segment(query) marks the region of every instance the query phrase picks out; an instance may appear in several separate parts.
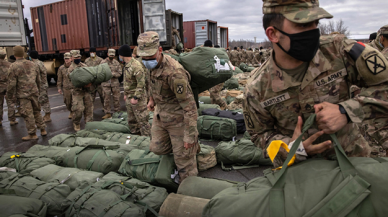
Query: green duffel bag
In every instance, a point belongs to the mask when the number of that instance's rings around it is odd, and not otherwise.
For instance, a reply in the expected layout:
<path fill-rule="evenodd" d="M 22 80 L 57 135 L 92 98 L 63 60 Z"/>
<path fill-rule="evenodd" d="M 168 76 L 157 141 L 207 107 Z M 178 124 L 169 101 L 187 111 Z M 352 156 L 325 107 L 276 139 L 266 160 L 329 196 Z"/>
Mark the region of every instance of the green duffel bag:
<path fill-rule="evenodd" d="M 126 150 L 131 151 L 134 149 L 149 150 L 150 142 L 150 137 L 142 136 L 127 134 L 120 133 L 116 133 L 110 132 L 112 133 L 106 133 L 106 139 L 107 141 L 116 142 L 120 143 L 125 144 Z"/>
<path fill-rule="evenodd" d="M 27 174 L 34 170 L 50 164 L 54 164 L 56 162 L 55 161 L 49 158 L 35 156 L 35 155 L 27 153 L 9 152 L 3 154 L 0 158 L 0 167 L 5 167 L 12 168 L 16 169 L 17 172 L 23 174 Z"/>
<path fill-rule="evenodd" d="M 313 158 L 292 166 L 287 166 L 294 156 L 299 146 L 293 145 L 281 169 L 277 170 L 269 169 L 263 172 L 265 176 L 254 179 L 245 184 L 241 184 L 224 190 L 211 199 L 202 212 L 204 217 L 231 216 L 238 216 L 242 213 L 246 216 L 268 216 L 272 217 L 299 216 L 355 216 L 360 217 L 367 216 L 382 217 L 387 215 L 388 209 L 388 188 L 386 182 L 388 178 L 388 158 L 366 158 L 360 157 L 348 158 L 345 153 L 336 136 L 332 133 L 331 137 L 336 156 L 333 160 Z M 305 133 L 314 122 L 316 115 L 312 114 L 305 122 L 301 135 L 296 139 L 295 144 L 300 144 Z M 286 145 L 279 141 L 275 141 L 270 145 Z M 255 206 L 252 205 L 251 201 L 255 201 Z"/>
<path fill-rule="evenodd" d="M 236 78 L 231 78 L 224 83 L 224 88 L 230 90 L 234 89 L 238 89 L 239 87 L 238 79 Z"/>
<path fill-rule="evenodd" d="M 197 127 L 200 138 L 216 140 L 227 141 L 233 140 L 237 133 L 236 121 L 232 119 L 224 118 L 213 116 L 204 115 L 197 118 Z"/>
<path fill-rule="evenodd" d="M 122 196 L 112 191 L 103 189 L 95 189 L 89 186 L 84 189 L 80 189 L 78 188 L 70 194 L 62 204 L 62 208 L 65 210 L 66 208 L 65 217 L 81 217 L 112 216 L 119 217 L 123 216 L 134 217 L 145 217 L 145 211 L 133 203 L 125 200 L 126 198 L 132 196 L 129 194 Z"/>
<path fill-rule="evenodd" d="M 75 135 L 69 134 L 59 134 L 50 139 L 48 142 L 50 146 L 71 147 L 74 146 L 76 145 L 74 145 L 77 138 Z"/>
<path fill-rule="evenodd" d="M 105 174 L 91 171 L 85 171 L 75 168 L 70 168 L 62 167 L 55 165 L 51 164 L 46 166 L 42 167 L 31 172 L 30 174 L 40 180 L 46 182 L 53 182 L 63 184 L 65 184 L 69 186 L 71 190 L 78 188 L 82 188 L 90 185 L 98 181 Z"/>
<path fill-rule="evenodd" d="M 128 126 L 125 126 L 121 124 L 118 124 L 106 122 L 88 122 L 87 124 L 86 122 L 85 129 L 88 130 L 94 130 L 96 129 L 111 132 L 130 133 L 130 130 Z"/>
<path fill-rule="evenodd" d="M 65 199 L 71 192 L 69 186 L 63 184 L 53 183 L 46 183 L 30 176 L 22 175 L 17 173 L 11 172 L 0 172 L 2 178 L 0 182 L 0 189 L 3 189 L 10 193 L 20 197 L 24 197 L 38 199 L 46 203 L 47 205 L 47 215 L 52 216 L 58 216 L 62 215 L 63 211 L 62 212 L 61 204 Z"/>
<path fill-rule="evenodd" d="M 199 97 L 198 102 L 199 100 L 199 104 L 212 104 L 212 102 L 210 96 L 203 96 Z"/>
<path fill-rule="evenodd" d="M 236 97 L 227 96 L 226 98 L 226 102 L 228 105 L 233 102 L 236 98 Z"/>
<path fill-rule="evenodd" d="M 171 57 L 177 61 L 179 61 L 179 56 L 169 53 L 167 53 L 163 52 L 164 55 L 167 55 Z"/>
<path fill-rule="evenodd" d="M 211 146 L 205 145 L 200 143 L 200 147 L 201 151 L 197 154 L 196 159 L 197 157 L 197 163 L 198 171 L 205 171 L 217 165 L 217 162 L 215 148 L 214 148 Z"/>
<path fill-rule="evenodd" d="M 54 160 L 56 165 L 59 165 L 63 163 L 63 157 L 69 148 L 64 147 L 46 146 L 40 145 L 35 145 L 31 147 L 26 153 L 31 154 L 36 156 L 41 157 L 49 158 Z"/>
<path fill-rule="evenodd" d="M 125 156 L 126 152 L 118 150 L 121 146 L 113 146 L 93 145 L 89 145 L 84 147 L 70 147 L 63 157 L 64 158 L 63 163 L 61 166 L 78 168 L 83 170 L 99 172 L 106 174 L 112 171 L 117 172 Z"/>
<path fill-rule="evenodd" d="M 212 198 L 220 192 L 230 187 L 236 186 L 239 183 L 226 180 L 222 180 L 209 178 L 205 178 L 194 176 L 190 176 L 183 180 L 179 187 L 176 194 L 180 194 L 188 196 L 201 198 L 206 199 L 210 199 Z"/>
<path fill-rule="evenodd" d="M 120 112 L 116 112 L 112 114 L 112 118 L 114 119 L 118 119 L 127 120 L 128 118 L 127 112 L 123 111 L 118 111 Z"/>
<path fill-rule="evenodd" d="M 70 79 L 72 83 L 75 87 L 83 87 L 91 83 L 95 85 L 97 85 L 110 80 L 112 78 L 112 74 L 109 65 L 106 63 L 91 67 L 78 67 L 74 69 L 70 75 Z"/>
<path fill-rule="evenodd" d="M 127 176 L 132 177 L 151 184 L 164 187 L 171 189 L 176 189 L 178 185 L 171 176 L 171 175 L 175 174 L 176 166 L 174 160 L 173 155 L 157 155 L 149 151 L 135 149 L 127 154 L 119 169 L 119 173 Z"/>
<path fill-rule="evenodd" d="M 246 131 L 243 136 L 243 139 L 250 140 L 251 140 L 251 137 L 248 131 Z"/>
<path fill-rule="evenodd" d="M 96 138 L 104 140 L 106 140 L 106 138 L 105 134 L 109 132 L 101 130 L 81 130 L 73 134 L 77 137 L 90 138 Z"/>
<path fill-rule="evenodd" d="M 25 215 L 23 216 L 36 217 L 46 217 L 47 209 L 47 205 L 42 201 L 37 199 L 14 196 L 4 195 L 0 195 L 0 208 L 1 212 L 0 215 L 6 217 L 19 217 Z"/>
<path fill-rule="evenodd" d="M 207 109 L 212 108 L 219 109 L 220 111 L 220 106 L 215 104 L 200 104 L 198 110 L 197 109 L 198 113 L 198 116 L 202 116 L 202 111 Z"/>
<path fill-rule="evenodd" d="M 235 66 L 234 75 L 237 74 L 244 73 L 238 66 Z"/>
<path fill-rule="evenodd" d="M 244 63 L 241 63 L 239 67 L 243 72 L 250 72 L 254 70 L 255 68 L 256 67 L 251 67 Z"/>
<path fill-rule="evenodd" d="M 118 118 L 114 118 L 110 119 L 106 119 L 101 122 L 108 123 L 112 123 L 119 124 L 129 127 L 128 125 L 128 121 L 126 120 L 125 120 Z"/>
<path fill-rule="evenodd" d="M 233 169 L 244 169 L 253 167 L 257 167 L 260 165 L 272 166 L 270 159 L 265 159 L 263 155 L 263 150 L 260 148 L 255 146 L 250 140 L 242 139 L 237 141 L 225 142 L 220 142 L 216 148 L 215 147 L 217 157 L 217 161 L 220 163 L 223 170 L 229 171 Z M 234 165 L 230 168 L 226 168 L 225 165 Z"/>

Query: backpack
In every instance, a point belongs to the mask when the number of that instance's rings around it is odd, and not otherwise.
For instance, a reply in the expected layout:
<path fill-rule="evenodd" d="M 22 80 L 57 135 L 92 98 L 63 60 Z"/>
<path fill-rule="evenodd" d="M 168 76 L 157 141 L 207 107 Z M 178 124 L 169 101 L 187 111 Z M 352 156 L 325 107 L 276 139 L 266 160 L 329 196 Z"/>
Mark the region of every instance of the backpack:
<path fill-rule="evenodd" d="M 234 138 L 237 134 L 236 121 L 232 119 L 224 118 L 213 116 L 204 115 L 197 118 L 197 127 L 199 135 L 201 138 L 226 141 L 233 140 Z"/>
<path fill-rule="evenodd" d="M 202 115 L 207 115 L 219 117 L 232 119 L 236 121 L 237 133 L 240 134 L 244 133 L 246 130 L 246 128 L 244 120 L 244 115 L 241 113 L 229 111 L 224 111 L 210 108 L 202 111 Z"/>

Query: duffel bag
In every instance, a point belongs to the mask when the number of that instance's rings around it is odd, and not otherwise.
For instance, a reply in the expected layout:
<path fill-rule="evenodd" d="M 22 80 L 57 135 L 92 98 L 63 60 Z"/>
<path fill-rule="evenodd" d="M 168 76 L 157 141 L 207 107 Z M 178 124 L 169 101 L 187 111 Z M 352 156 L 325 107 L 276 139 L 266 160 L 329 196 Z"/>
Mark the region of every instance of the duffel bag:
<path fill-rule="evenodd" d="M 332 133 L 331 137 L 336 156 L 335 160 L 327 160 L 323 158 L 313 158 L 297 164 L 292 165 L 298 145 L 293 145 L 282 167 L 275 170 L 269 169 L 264 172 L 265 176 L 254 179 L 245 184 L 241 184 L 224 190 L 211 199 L 202 212 L 204 217 L 231 216 L 238 216 L 242 213 L 246 216 L 268 216 L 272 217 L 299 216 L 368 216 L 382 217 L 387 215 L 388 209 L 388 188 L 386 182 L 388 178 L 388 158 L 368 158 L 358 157 L 348 158 L 345 153 L 336 136 Z M 267 149 L 269 155 L 273 160 L 281 147 L 288 149 L 287 145 L 281 141 L 273 141 Z M 306 121 L 301 134 L 294 143 L 300 144 L 305 133 L 312 125 L 317 115 L 313 114 Z M 254 206 L 246 201 L 255 201 Z"/>
<path fill-rule="evenodd" d="M 56 165 L 59 165 L 63 163 L 63 157 L 67 151 L 69 149 L 65 147 L 47 146 L 39 145 L 35 145 L 31 147 L 26 153 L 31 154 L 36 156 L 41 157 L 49 158 L 54 160 Z"/>
<path fill-rule="evenodd" d="M 113 119 L 108 119 L 102 120 L 102 122 L 107 123 L 111 123 L 120 124 L 128 127 L 128 121 L 126 120 L 121 119 L 117 118 L 111 118 Z"/>
<path fill-rule="evenodd" d="M 117 112 L 116 112 L 112 114 L 112 118 L 117 119 L 127 120 L 128 118 L 127 112 L 121 111 Z"/>
<path fill-rule="evenodd" d="M 224 88 L 228 90 L 236 89 L 240 88 L 239 87 L 238 79 L 236 78 L 231 78 L 224 83 Z"/>
<path fill-rule="evenodd" d="M 0 204 L 1 216 L 8 217 L 18 217 L 22 216 L 39 217 L 46 217 L 47 209 L 47 205 L 42 201 L 37 199 L 6 195 L 0 195 Z"/>
<path fill-rule="evenodd" d="M 74 134 L 73 135 L 77 136 L 75 137 L 91 138 L 95 138 L 99 139 L 106 140 L 106 138 L 105 134 L 109 132 L 102 130 L 98 130 L 94 129 L 96 130 L 81 130 L 77 132 Z"/>
<path fill-rule="evenodd" d="M 119 169 L 119 173 L 127 176 L 132 177 L 151 184 L 160 186 L 172 189 L 176 189 L 178 185 L 174 180 L 175 176 L 172 178 L 175 173 L 176 167 L 174 160 L 173 155 L 157 155 L 149 151 L 136 149 L 127 154 Z"/>
<path fill-rule="evenodd" d="M 214 148 L 211 146 L 200 144 L 200 147 L 201 151 L 196 155 L 197 161 L 198 171 L 204 171 L 209 169 L 217 165 L 216 153 Z"/>
<path fill-rule="evenodd" d="M 56 162 L 55 161 L 49 158 L 34 156 L 36 155 L 26 153 L 8 152 L 3 154 L 0 158 L 0 167 L 5 167 L 12 168 L 16 169 L 17 172 L 23 174 L 27 174 L 34 170 L 45 166 L 50 164 L 54 164 Z"/>
<path fill-rule="evenodd" d="M 205 115 L 198 117 L 197 123 L 197 127 L 199 135 L 202 138 L 216 140 L 226 141 L 233 140 L 234 138 L 237 134 L 236 121 L 231 119 L 217 117 L 215 116 L 210 116 Z"/>
<path fill-rule="evenodd" d="M 38 199 L 46 203 L 47 205 L 47 215 L 52 216 L 58 216 L 62 215 L 63 211 L 62 212 L 61 204 L 65 199 L 71 192 L 69 186 L 63 184 L 55 183 L 46 183 L 30 176 L 22 175 L 17 173 L 11 172 L 0 172 L 2 179 L 0 182 L 0 189 L 5 189 L 10 193 L 20 197 L 24 197 Z"/>
<path fill-rule="evenodd" d="M 235 66 L 235 69 L 233 74 L 235 75 L 238 74 L 245 73 L 237 66 Z"/>
<path fill-rule="evenodd" d="M 219 117 L 232 119 L 236 121 L 237 133 L 240 134 L 244 133 L 246 130 L 244 119 L 244 115 L 241 113 L 229 111 L 224 111 L 216 109 L 207 109 L 202 111 L 202 115 L 206 115 L 215 116 Z"/>
<path fill-rule="evenodd" d="M 264 158 L 262 149 L 254 145 L 254 143 L 249 140 L 242 139 L 237 141 L 225 142 L 220 142 L 216 148 L 215 147 L 217 157 L 217 161 L 221 164 L 223 170 L 229 171 L 233 168 L 234 169 L 244 169 L 252 167 L 257 167 L 260 165 L 272 166 L 272 162 L 268 159 Z M 234 165 L 230 168 L 226 168 L 225 165 Z"/>
<path fill-rule="evenodd" d="M 256 67 L 251 67 L 244 63 L 241 63 L 239 67 L 243 72 L 250 72 L 254 70 L 255 68 Z"/>
<path fill-rule="evenodd" d="M 215 104 L 199 104 L 199 107 L 197 111 L 198 111 L 198 116 L 202 116 L 202 112 L 203 110 L 211 108 L 218 109 L 220 110 L 220 106 Z"/>
<path fill-rule="evenodd" d="M 150 137 L 142 136 L 127 134 L 110 132 L 105 134 L 106 136 L 106 140 L 108 141 L 121 143 L 126 145 L 128 150 L 130 151 L 134 149 L 149 150 L 150 142 Z"/>
<path fill-rule="evenodd" d="M 130 130 L 128 126 L 123 126 L 125 125 L 120 124 L 105 122 L 88 122 L 87 124 L 86 122 L 85 129 L 88 130 L 92 130 L 96 129 L 111 132 L 130 133 Z"/>
<path fill-rule="evenodd" d="M 71 190 L 78 188 L 82 188 L 90 185 L 98 181 L 104 175 L 101 173 L 90 171 L 85 171 L 75 168 L 70 168 L 62 167 L 55 165 L 51 164 L 46 166 L 42 167 L 31 172 L 30 174 L 40 180 L 46 182 L 53 182 L 63 184 L 65 184 L 69 186 Z"/>
<path fill-rule="evenodd" d="M 199 104 L 212 104 L 212 102 L 210 96 L 202 96 L 197 100 L 199 100 Z"/>
<path fill-rule="evenodd" d="M 93 145 L 89 145 L 84 147 L 70 147 L 63 157 L 64 158 L 63 163 L 61 166 L 78 168 L 90 171 L 100 172 L 106 174 L 112 171 L 117 172 L 125 156 L 126 152 L 118 150 L 121 146 L 113 146 Z"/>
<path fill-rule="evenodd" d="M 75 68 L 69 76 L 72 83 L 75 87 L 83 87 L 91 83 L 97 85 L 110 80 L 112 78 L 112 74 L 109 65 L 106 63 L 91 67 L 79 67 Z"/>

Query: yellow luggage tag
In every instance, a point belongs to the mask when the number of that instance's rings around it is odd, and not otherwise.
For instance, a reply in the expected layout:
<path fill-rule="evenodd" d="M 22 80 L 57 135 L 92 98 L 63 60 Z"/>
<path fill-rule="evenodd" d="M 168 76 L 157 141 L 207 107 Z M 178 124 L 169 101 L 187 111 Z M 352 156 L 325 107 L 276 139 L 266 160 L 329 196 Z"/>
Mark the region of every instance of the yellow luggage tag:
<path fill-rule="evenodd" d="M 276 141 L 272 141 L 270 145 L 268 146 L 267 151 L 268 154 L 272 162 L 273 162 L 281 147 L 283 148 L 288 152 L 290 151 L 287 144 L 280 140 L 274 140 Z M 287 165 L 290 166 L 294 164 L 295 158 L 295 154 Z M 274 170 L 279 170 L 282 168 L 281 166 L 277 168 Z"/>

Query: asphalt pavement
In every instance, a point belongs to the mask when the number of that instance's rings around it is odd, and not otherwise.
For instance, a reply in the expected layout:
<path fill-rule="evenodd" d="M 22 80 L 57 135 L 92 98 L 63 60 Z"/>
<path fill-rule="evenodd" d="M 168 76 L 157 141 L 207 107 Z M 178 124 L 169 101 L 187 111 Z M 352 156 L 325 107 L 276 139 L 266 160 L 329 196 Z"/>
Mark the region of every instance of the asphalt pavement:
<path fill-rule="evenodd" d="M 23 142 L 22 137 L 27 135 L 27 130 L 23 118 L 19 117 L 17 118 L 18 124 L 13 126 L 9 126 L 8 113 L 8 108 L 6 104 L 4 104 L 4 108 L 3 123 L 0 127 L 0 155 L 11 151 L 22 152 L 26 151 L 35 144 L 48 145 L 48 140 L 59 134 L 63 134 L 74 133 L 71 119 L 68 119 L 69 112 L 67 110 L 63 101 L 63 96 L 57 92 L 56 84 L 51 83 L 48 92 L 51 109 L 51 116 L 52 122 L 46 123 L 48 135 L 44 137 L 41 136 L 38 129 L 37 134 L 40 140 Z M 262 167 L 239 170 L 234 170 L 227 172 L 222 170 L 220 165 L 217 166 L 206 171 L 199 173 L 199 176 L 204 177 L 222 179 L 241 182 L 246 182 L 257 177 L 263 176 L 263 170 L 270 168 L 262 166 Z M 94 105 L 94 121 L 101 121 L 104 114 L 101 103 L 99 98 L 96 98 Z M 209 145 L 216 147 L 219 141 L 207 141 L 201 140 L 203 144 Z M 123 94 L 120 101 L 122 111 L 126 111 Z M 81 129 L 83 129 L 85 124 L 82 118 L 81 125 Z M 241 138 L 243 136 L 239 134 L 237 138 Z M 122 86 L 120 91 L 123 91 Z M 112 111 L 113 109 L 113 103 L 112 105 Z"/>

